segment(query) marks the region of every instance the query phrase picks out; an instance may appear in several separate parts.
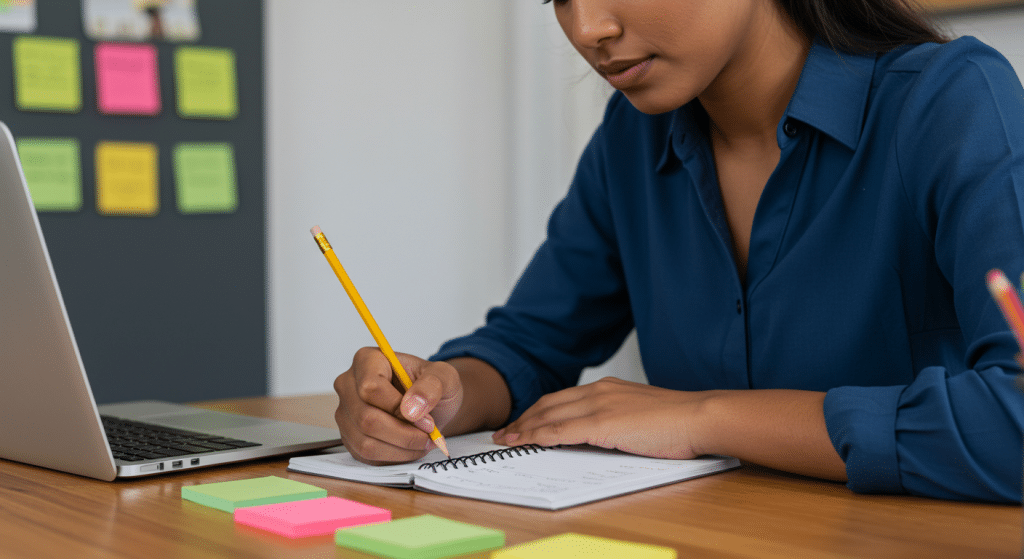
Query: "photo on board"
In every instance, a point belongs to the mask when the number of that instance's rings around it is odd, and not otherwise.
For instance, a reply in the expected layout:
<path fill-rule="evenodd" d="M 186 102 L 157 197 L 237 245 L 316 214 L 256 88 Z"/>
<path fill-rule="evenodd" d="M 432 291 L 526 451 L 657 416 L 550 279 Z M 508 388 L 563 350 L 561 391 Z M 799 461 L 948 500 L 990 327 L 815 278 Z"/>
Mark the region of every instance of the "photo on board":
<path fill-rule="evenodd" d="M 29 33 L 34 32 L 37 24 L 36 9 L 36 0 L 0 0 L 0 32 Z"/>
<path fill-rule="evenodd" d="M 196 0 L 83 0 L 83 23 L 86 35 L 95 40 L 165 41 L 178 42 L 194 42 L 200 38 L 200 27 L 196 10 Z"/>

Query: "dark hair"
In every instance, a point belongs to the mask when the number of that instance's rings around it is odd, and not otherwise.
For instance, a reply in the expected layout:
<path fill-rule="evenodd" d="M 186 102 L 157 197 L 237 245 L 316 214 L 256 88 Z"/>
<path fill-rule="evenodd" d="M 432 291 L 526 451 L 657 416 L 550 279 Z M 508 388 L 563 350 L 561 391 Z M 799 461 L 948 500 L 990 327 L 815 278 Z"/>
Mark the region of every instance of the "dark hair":
<path fill-rule="evenodd" d="M 818 39 L 835 50 L 857 53 L 886 52 L 902 45 L 930 42 L 944 43 L 950 40 L 909 0 L 777 0 L 779 4 L 807 36 Z"/>

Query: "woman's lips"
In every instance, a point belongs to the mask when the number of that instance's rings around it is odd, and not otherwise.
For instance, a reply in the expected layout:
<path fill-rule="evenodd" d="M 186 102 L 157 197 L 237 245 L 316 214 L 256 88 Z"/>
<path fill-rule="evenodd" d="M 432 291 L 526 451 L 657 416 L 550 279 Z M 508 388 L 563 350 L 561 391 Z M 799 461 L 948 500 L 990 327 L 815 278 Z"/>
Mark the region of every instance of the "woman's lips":
<path fill-rule="evenodd" d="M 651 64 L 654 57 L 652 56 L 647 58 L 633 61 L 616 62 L 600 65 L 597 68 L 598 72 L 616 89 L 625 89 L 637 85 L 644 77 Z"/>

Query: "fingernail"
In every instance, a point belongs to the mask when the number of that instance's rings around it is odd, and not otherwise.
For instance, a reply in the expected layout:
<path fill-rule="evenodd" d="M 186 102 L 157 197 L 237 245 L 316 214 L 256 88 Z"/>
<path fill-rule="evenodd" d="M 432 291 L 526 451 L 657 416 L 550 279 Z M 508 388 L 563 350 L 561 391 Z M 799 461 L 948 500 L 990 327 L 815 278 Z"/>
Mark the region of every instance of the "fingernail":
<path fill-rule="evenodd" d="M 425 432 L 430 433 L 434 428 L 434 423 L 430 417 L 426 416 L 413 423 L 419 429 Z"/>
<path fill-rule="evenodd" d="M 430 450 L 434 448 L 436 446 L 433 440 L 428 440 L 424 448 L 424 450 Z"/>
<path fill-rule="evenodd" d="M 513 443 L 520 437 L 520 433 L 510 433 L 512 434 L 508 434 L 505 438 L 505 443 L 509 445 Z"/>
<path fill-rule="evenodd" d="M 408 418 L 413 419 L 418 418 L 426 407 L 426 400 L 420 396 L 412 396 L 404 403 L 404 413 Z"/>

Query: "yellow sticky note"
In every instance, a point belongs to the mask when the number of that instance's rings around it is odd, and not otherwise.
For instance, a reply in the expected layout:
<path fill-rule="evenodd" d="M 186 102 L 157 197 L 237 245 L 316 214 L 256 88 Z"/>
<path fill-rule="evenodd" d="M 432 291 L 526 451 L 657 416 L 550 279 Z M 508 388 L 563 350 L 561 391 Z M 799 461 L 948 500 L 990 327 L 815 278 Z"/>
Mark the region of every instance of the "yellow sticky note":
<path fill-rule="evenodd" d="M 152 216 L 157 214 L 159 209 L 158 182 L 158 154 L 157 145 L 150 143 L 106 142 L 97 143 L 95 152 L 96 164 L 96 176 L 97 210 L 104 215 Z"/>
<path fill-rule="evenodd" d="M 21 110 L 67 112 L 79 112 L 82 102 L 79 43 L 74 39 L 33 36 L 18 36 L 13 40 L 12 51 L 14 67 L 16 105 Z"/>
<path fill-rule="evenodd" d="M 492 553 L 492 559 L 617 559 L 621 558 L 640 559 L 676 559 L 677 555 L 675 550 L 667 547 L 624 541 L 581 534 L 567 533 L 506 548 Z"/>

